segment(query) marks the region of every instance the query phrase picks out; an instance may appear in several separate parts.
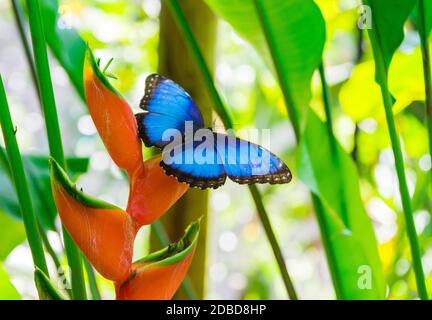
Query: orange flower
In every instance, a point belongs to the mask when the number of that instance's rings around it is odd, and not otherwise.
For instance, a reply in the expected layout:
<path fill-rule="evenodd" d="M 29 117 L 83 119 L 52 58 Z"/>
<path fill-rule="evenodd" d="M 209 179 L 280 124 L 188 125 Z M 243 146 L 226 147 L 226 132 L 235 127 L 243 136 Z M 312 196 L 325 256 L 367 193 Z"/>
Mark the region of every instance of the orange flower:
<path fill-rule="evenodd" d="M 125 282 L 116 286 L 117 299 L 122 300 L 162 300 L 171 299 L 179 287 L 189 268 L 195 251 L 200 225 L 198 220 L 187 228 L 183 237 L 180 241 L 148 256 L 134 263 L 132 267 L 132 272 Z"/>
<path fill-rule="evenodd" d="M 139 227 L 137 222 L 123 210 L 112 205 L 89 197 L 77 189 L 69 179 L 64 171 L 55 160 L 50 159 L 51 181 L 53 196 L 63 224 L 77 245 L 100 274 L 113 281 L 121 281 L 127 277 L 131 270 L 133 247 L 134 240 Z"/>
<path fill-rule="evenodd" d="M 159 165 L 161 157 L 155 157 L 143 163 L 142 151 L 135 118 L 129 105 L 113 87 L 100 69 L 90 49 L 87 49 L 84 67 L 84 82 L 85 94 L 90 114 L 103 141 L 111 157 L 116 164 L 127 172 L 130 180 L 130 191 L 127 212 L 141 224 L 149 224 L 162 215 L 186 192 L 189 186 L 180 182 L 173 177 L 167 176 Z"/>

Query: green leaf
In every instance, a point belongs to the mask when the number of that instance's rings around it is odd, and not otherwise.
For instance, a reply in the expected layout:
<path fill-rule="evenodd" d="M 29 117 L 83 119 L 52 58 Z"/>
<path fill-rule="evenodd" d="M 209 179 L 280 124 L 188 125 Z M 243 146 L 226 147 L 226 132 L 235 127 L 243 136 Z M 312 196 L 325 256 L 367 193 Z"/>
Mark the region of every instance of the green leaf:
<path fill-rule="evenodd" d="M 382 105 L 382 98 L 379 85 L 374 80 L 374 72 L 375 64 L 373 59 L 356 65 L 348 81 L 344 83 L 339 94 L 339 99 L 341 106 L 346 114 L 352 118 L 355 122 L 359 122 L 367 118 L 372 117 L 380 120 L 384 120 L 385 114 Z M 397 113 L 404 109 L 414 101 L 423 101 L 425 98 L 421 49 L 418 47 L 411 52 L 401 52 L 399 51 L 395 53 L 389 71 L 389 88 L 396 100 L 393 106 L 393 112 Z M 364 92 L 368 93 L 366 96 Z"/>
<path fill-rule="evenodd" d="M 341 167 L 337 167 L 334 161 L 330 161 L 329 155 L 333 152 L 328 139 L 324 138 L 328 136 L 326 129 L 315 113 L 310 112 L 305 131 L 299 148 L 298 161 L 298 173 L 300 178 L 314 193 L 318 195 L 324 204 L 326 213 L 324 217 L 329 232 L 331 250 L 336 257 L 335 261 L 337 273 L 343 276 L 341 283 L 344 297 L 348 299 L 381 299 L 385 297 L 385 284 L 383 272 L 377 249 L 377 245 L 372 225 L 366 212 L 361 199 L 356 169 L 349 155 L 338 145 Z M 371 269 L 371 289 L 365 290 L 359 287 L 357 283 L 361 275 L 359 271 L 364 265 Z M 336 175 L 340 176 L 343 181 L 345 201 L 347 208 L 347 216 L 348 222 L 345 226 L 341 216 L 342 212 L 339 190 L 335 184 L 337 182 Z"/>
<path fill-rule="evenodd" d="M 50 181 L 50 177 L 48 165 L 48 158 L 44 156 L 23 155 L 23 160 L 36 216 L 43 227 L 50 230 L 55 230 L 54 222 L 57 212 L 52 195 Z M 18 219 L 21 219 L 19 205 L 9 174 L 4 165 L 0 165 L 0 182 L 2 186 L 2 191 L 0 194 L 0 210 L 1 210 Z M 89 161 L 88 158 L 75 158 L 71 157 L 67 159 L 68 169 L 72 177 L 76 178 L 78 175 L 87 171 Z"/>
<path fill-rule="evenodd" d="M 21 296 L 20 295 L 14 286 L 11 282 L 8 275 L 4 269 L 2 264 L 0 262 L 0 300 L 21 300 Z"/>
<path fill-rule="evenodd" d="M 320 63 L 325 39 L 325 27 L 324 20 L 317 5 L 311 0 L 275 0 L 271 1 L 261 1 L 262 5 L 265 10 L 268 21 L 272 24 L 269 36 L 273 39 L 274 49 L 272 55 L 279 58 L 280 66 L 276 64 L 282 81 L 287 87 L 291 106 L 298 113 L 304 112 L 307 104 L 311 97 L 310 82 L 313 72 Z M 260 24 L 255 8 L 253 0 L 206 0 L 210 7 L 233 27 L 237 33 L 249 41 L 265 59 L 269 61 L 268 48 L 265 36 L 261 29 Z"/>
<path fill-rule="evenodd" d="M 370 33 L 371 37 L 372 45 L 377 48 L 374 52 L 374 55 L 376 63 L 376 68 L 378 68 L 382 60 L 387 74 L 389 69 L 392 58 L 394 54 L 402 42 L 404 37 L 404 32 L 403 27 L 408 17 L 413 10 L 418 0 L 363 0 L 363 3 L 371 8 L 372 16 L 372 29 Z M 383 79 L 377 69 L 376 71 L 376 81 L 381 84 L 388 79 Z"/>
<path fill-rule="evenodd" d="M 343 168 L 335 167 L 326 126 L 308 107 L 310 98 L 310 85 L 313 72 L 320 64 L 325 38 L 325 28 L 322 16 L 314 2 L 309 0 L 291 1 L 259 1 L 263 21 L 269 29 L 267 33 L 268 42 L 272 49 L 272 55 L 286 99 L 299 114 L 298 123 L 306 123 L 301 139 L 299 161 L 300 179 L 323 201 L 323 212 L 316 211 L 323 224 L 322 231 L 328 241 L 327 253 L 335 271 L 337 290 L 340 296 L 345 299 L 372 298 L 382 299 L 385 295 L 383 270 L 379 259 L 377 245 L 373 229 L 360 197 L 358 174 L 349 156 L 340 146 L 338 151 L 343 163 Z M 242 36 L 255 46 L 265 60 L 269 55 L 264 49 L 267 45 L 252 0 L 206 0 L 209 5 L 221 16 Z M 370 267 L 372 277 L 372 289 L 362 290 L 358 287 L 359 269 L 363 264 Z M 345 194 L 349 212 L 342 212 L 340 197 L 335 191 L 343 188 L 349 188 Z M 349 217 L 350 227 L 344 225 L 342 218 L 345 214 Z M 346 185 L 338 186 L 341 180 L 333 178 L 342 175 Z"/>
<path fill-rule="evenodd" d="M 0 261 L 3 261 L 15 247 L 25 241 L 26 237 L 25 230 L 23 224 L 19 221 L 4 213 L 0 211 L 0 224 L 1 228 L 0 237 Z M 0 198 L 0 202 L 2 201 Z"/>
<path fill-rule="evenodd" d="M 36 286 L 38 291 L 40 300 L 65 300 L 63 296 L 57 291 L 53 285 L 50 280 L 44 272 L 37 268 L 36 269 L 34 273 L 34 274 Z"/>
<path fill-rule="evenodd" d="M 57 0 L 40 0 L 40 10 L 43 21 L 44 31 L 46 40 L 49 46 L 56 58 L 65 69 L 77 91 L 81 96 L 83 100 L 85 100 L 84 96 L 83 79 L 83 71 L 84 59 L 86 48 L 86 44 L 75 29 L 65 25 L 66 21 L 59 15 L 59 6 Z"/>

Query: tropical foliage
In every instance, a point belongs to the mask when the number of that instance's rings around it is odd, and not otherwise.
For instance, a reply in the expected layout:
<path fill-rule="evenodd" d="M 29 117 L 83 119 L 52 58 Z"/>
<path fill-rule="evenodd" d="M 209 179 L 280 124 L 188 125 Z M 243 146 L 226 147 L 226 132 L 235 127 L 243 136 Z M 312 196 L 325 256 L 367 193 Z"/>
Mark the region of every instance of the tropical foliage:
<path fill-rule="evenodd" d="M 431 295 L 431 220 L 432 87 L 429 43 L 432 26 L 432 0 L 178 0 L 108 1 L 66 0 L 10 1 L 0 2 L 0 39 L 7 44 L 0 49 L 0 110 L 3 141 L 0 151 L 0 223 L 5 231 L 0 234 L 0 298 L 81 299 L 132 299 L 211 298 L 428 299 Z M 289 185 L 243 187 L 229 183 L 214 192 L 195 191 L 164 173 L 156 150 L 143 147 L 138 137 L 135 116 L 147 74 L 158 71 L 182 84 L 200 104 L 206 122 L 218 130 L 235 129 L 240 136 L 246 136 L 248 128 L 271 129 L 271 148 L 292 168 L 294 179 Z M 21 271 L 19 257 L 24 257 L 28 267 Z"/>

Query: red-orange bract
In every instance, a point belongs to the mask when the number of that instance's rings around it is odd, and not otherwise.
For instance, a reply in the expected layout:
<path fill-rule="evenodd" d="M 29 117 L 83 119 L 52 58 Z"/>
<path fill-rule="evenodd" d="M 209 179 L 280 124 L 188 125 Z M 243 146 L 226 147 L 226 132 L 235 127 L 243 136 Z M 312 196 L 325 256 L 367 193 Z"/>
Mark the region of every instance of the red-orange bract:
<path fill-rule="evenodd" d="M 104 277 L 113 281 L 121 281 L 129 275 L 131 268 L 133 248 L 133 244 L 138 227 L 138 224 L 123 210 L 107 203 L 91 198 L 75 188 L 74 184 L 69 180 L 66 174 L 54 159 L 50 161 L 52 190 L 55 202 L 63 224 L 77 245 L 99 273 L 101 273 Z"/>
<path fill-rule="evenodd" d="M 178 242 L 148 256 L 133 264 L 132 269 L 132 273 L 124 283 L 116 287 L 117 299 L 124 300 L 154 300 L 171 299 L 177 290 L 186 274 L 192 260 L 195 249 L 199 231 L 199 221 L 190 225 L 187 229 L 182 239 Z"/>

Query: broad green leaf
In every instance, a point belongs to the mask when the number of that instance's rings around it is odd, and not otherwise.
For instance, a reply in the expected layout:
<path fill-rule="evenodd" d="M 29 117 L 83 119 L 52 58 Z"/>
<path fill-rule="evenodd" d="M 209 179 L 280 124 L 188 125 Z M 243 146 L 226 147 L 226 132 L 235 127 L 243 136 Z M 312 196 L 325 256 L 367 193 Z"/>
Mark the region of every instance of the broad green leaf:
<path fill-rule="evenodd" d="M 0 300 L 21 300 L 21 296 L 20 295 L 14 286 L 11 282 L 9 276 L 4 269 L 2 264 L 0 262 Z"/>
<path fill-rule="evenodd" d="M 23 155 L 23 161 L 29 185 L 35 212 L 40 222 L 44 228 L 51 230 L 55 230 L 54 221 L 57 214 L 57 210 L 54 203 L 51 191 L 49 170 L 48 165 L 48 158 L 43 156 L 39 156 Z M 2 186 L 2 191 L 0 194 L 0 210 L 1 210 L 16 218 L 21 219 L 19 205 L 12 182 L 8 173 L 3 165 L 0 165 L 0 182 Z M 88 163 L 88 158 L 68 158 L 67 163 L 70 174 L 75 177 L 80 174 L 87 171 Z"/>
<path fill-rule="evenodd" d="M 86 48 L 86 44 L 75 29 L 67 25 L 67 21 L 59 15 L 59 6 L 57 0 L 40 0 L 40 9 L 43 22 L 46 40 L 50 47 L 56 58 L 65 69 L 77 91 L 84 100 L 83 77 L 83 71 L 84 59 Z"/>
<path fill-rule="evenodd" d="M 336 268 L 339 274 L 343 275 L 342 288 L 346 294 L 346 298 L 353 299 L 381 299 L 385 297 L 385 284 L 383 272 L 377 249 L 377 245 L 372 225 L 366 212 L 360 195 L 358 174 L 350 156 L 338 145 L 341 167 L 337 167 L 336 162 L 326 161 L 332 153 L 332 149 L 328 139 L 322 138 L 328 135 L 326 129 L 320 120 L 314 113 L 310 112 L 305 131 L 299 148 L 298 161 L 298 174 L 301 180 L 315 193 L 322 199 L 327 212 L 324 218 L 328 227 L 329 236 L 331 240 L 330 244 L 336 257 Z M 357 284 L 362 266 L 370 268 L 372 278 L 370 290 L 361 289 Z M 345 226 L 341 217 L 342 208 L 339 200 L 341 196 L 336 184 L 338 175 L 343 180 L 344 192 L 348 222 Z"/>
<path fill-rule="evenodd" d="M 342 168 L 335 167 L 326 126 L 309 108 L 311 78 L 314 71 L 321 62 L 325 33 L 325 28 L 322 16 L 313 1 L 274 1 L 260 1 L 265 11 L 266 21 L 269 25 L 269 43 L 273 48 L 273 57 L 277 62 L 282 87 L 288 89 L 289 100 L 300 116 L 300 123 L 307 122 L 302 135 L 298 165 L 301 179 L 322 201 L 325 207 L 321 219 L 325 222 L 324 231 L 328 236 L 329 246 L 327 254 L 333 257 L 341 297 L 346 299 L 367 298 L 383 299 L 385 295 L 384 288 L 384 278 L 376 241 L 372 226 L 361 201 L 356 169 L 347 153 L 340 147 L 339 152 L 343 164 Z M 206 0 L 208 4 L 242 36 L 252 43 L 265 59 L 269 57 L 266 51 L 267 43 L 261 29 L 252 0 L 233 1 L 223 0 Z M 372 277 L 372 287 L 368 290 L 362 290 L 356 285 L 360 275 L 357 270 L 363 265 L 369 266 Z M 345 202 L 349 204 L 347 213 L 341 211 L 340 196 L 335 190 L 348 187 Z M 344 226 L 342 217 L 346 213 L 351 226 Z M 344 182 L 338 181 L 337 176 L 343 176 Z"/>
<path fill-rule="evenodd" d="M 363 3 L 371 8 L 372 16 L 372 28 L 369 32 L 374 50 L 374 56 L 377 63 L 377 69 L 381 60 L 387 73 L 388 71 L 394 54 L 402 42 L 404 37 L 404 32 L 403 27 L 408 17 L 413 10 L 418 0 L 363 0 Z M 382 79 L 379 77 L 380 73 L 376 70 L 376 81 L 381 84 L 388 79 Z"/>
<path fill-rule="evenodd" d="M 26 235 L 24 227 L 22 223 L 1 211 L 0 212 L 0 224 L 1 228 L 0 237 L 0 261 L 3 261 L 16 246 L 22 243 L 26 239 Z"/>
<path fill-rule="evenodd" d="M 323 18 L 317 5 L 311 0 L 293 0 L 289 1 L 279 0 L 261 1 L 271 25 L 270 35 L 274 40 L 274 55 L 281 57 L 281 68 L 279 72 L 283 82 L 287 85 L 292 106 L 298 113 L 305 112 L 307 104 L 311 97 L 310 82 L 313 73 L 321 60 L 325 37 L 325 26 Z M 268 60 L 267 42 L 260 25 L 253 0 L 206 0 L 212 9 L 225 20 L 243 37 L 253 44 L 259 53 L 261 53 Z"/>
<path fill-rule="evenodd" d="M 339 97 L 341 106 L 346 114 L 351 117 L 354 121 L 358 122 L 370 117 L 383 120 L 385 116 L 380 88 L 378 84 L 374 81 L 374 74 L 375 62 L 370 60 L 356 65 L 349 80 L 342 87 Z M 393 107 L 395 113 L 399 112 L 408 106 L 414 101 L 421 101 L 425 99 L 421 51 L 419 47 L 411 52 L 396 52 L 393 57 L 393 63 L 391 63 L 389 71 L 389 87 L 396 101 Z M 364 92 L 368 93 L 366 96 Z"/>
<path fill-rule="evenodd" d="M 63 296 L 58 292 L 45 273 L 39 269 L 36 269 L 34 273 L 35 281 L 39 296 L 41 300 L 65 300 Z"/>

